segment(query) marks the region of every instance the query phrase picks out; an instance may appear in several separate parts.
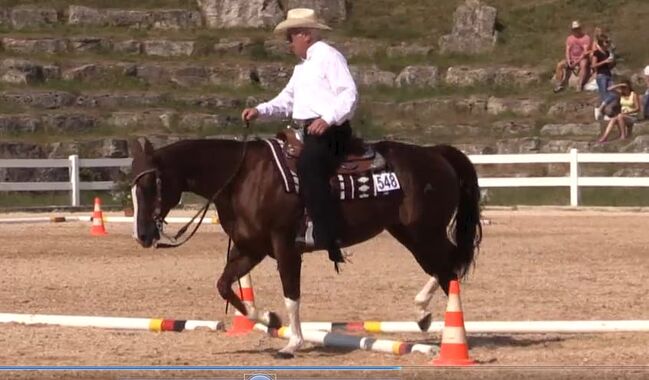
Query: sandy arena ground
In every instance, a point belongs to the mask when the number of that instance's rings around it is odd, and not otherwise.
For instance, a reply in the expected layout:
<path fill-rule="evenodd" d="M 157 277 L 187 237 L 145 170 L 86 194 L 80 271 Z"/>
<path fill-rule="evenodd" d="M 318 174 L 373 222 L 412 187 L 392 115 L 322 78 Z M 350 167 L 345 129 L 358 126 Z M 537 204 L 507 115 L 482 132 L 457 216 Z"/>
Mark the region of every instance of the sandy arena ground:
<path fill-rule="evenodd" d="M 531 209 L 518 211 L 494 210 L 484 213 L 491 223 L 485 226 L 483 244 L 474 269 L 461 286 L 465 320 L 548 320 L 649 319 L 649 212 L 573 211 Z M 129 224 L 108 224 L 108 237 L 91 238 L 88 223 L 0 225 L 0 312 L 218 320 L 230 321 L 232 315 L 224 314 L 224 303 L 217 295 L 212 285 L 222 269 L 228 240 L 215 226 L 203 226 L 194 239 L 181 248 L 169 250 L 144 250 L 131 239 Z M 426 365 L 433 358 L 420 354 L 399 356 L 362 351 L 344 351 L 307 344 L 293 361 L 278 361 L 271 355 L 286 342 L 255 333 L 235 338 L 203 331 L 168 333 L 0 324 L 0 366 L 90 365 L 94 366 L 335 365 Z M 382 373 L 381 378 L 435 378 L 460 377 L 493 378 L 592 378 L 615 377 L 643 378 L 649 377 L 649 333 L 591 334 L 469 335 L 470 355 L 482 365 L 472 371 L 429 372 L 427 368 L 409 369 L 400 374 Z M 307 254 L 304 259 L 302 316 L 304 321 L 413 320 L 414 316 L 413 297 L 427 279 L 410 254 L 387 233 L 351 249 L 353 263 L 345 265 L 342 275 L 337 275 L 323 253 Z M 252 273 L 257 305 L 277 311 L 286 319 L 279 279 L 273 260 L 267 259 Z M 137 376 L 137 372 L 120 373 L 98 372 L 68 373 L 2 372 L 1 378 L 127 378 Z M 435 335 L 408 334 L 382 337 L 438 344 L 440 337 Z M 215 373 L 144 372 L 138 378 L 207 376 Z M 447 299 L 439 292 L 431 303 L 435 320 L 442 320 Z M 330 376 L 324 372 L 312 372 L 311 376 Z M 4 214 L 0 218 L 17 216 Z"/>

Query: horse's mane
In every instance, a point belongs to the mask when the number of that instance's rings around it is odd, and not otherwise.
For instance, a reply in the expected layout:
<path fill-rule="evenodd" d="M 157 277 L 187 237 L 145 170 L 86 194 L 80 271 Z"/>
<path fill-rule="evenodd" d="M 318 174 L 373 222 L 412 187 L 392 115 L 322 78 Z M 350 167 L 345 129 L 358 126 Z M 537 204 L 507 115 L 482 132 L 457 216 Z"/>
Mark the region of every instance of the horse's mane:
<path fill-rule="evenodd" d="M 178 141 L 157 149 L 153 153 L 155 159 L 161 167 L 169 168 L 175 167 L 181 170 L 190 166 L 208 166 L 215 170 L 219 168 L 226 167 L 240 161 L 243 151 L 243 142 L 230 139 L 191 139 Z M 248 141 L 246 147 L 247 152 L 257 151 L 266 144 L 261 141 Z"/>
<path fill-rule="evenodd" d="M 181 140 L 162 147 L 155 150 L 154 155 L 161 157 L 169 155 L 174 156 L 179 153 L 184 153 L 185 151 L 197 149 L 230 149 L 241 144 L 240 141 L 228 139 L 191 139 L 187 140 Z"/>

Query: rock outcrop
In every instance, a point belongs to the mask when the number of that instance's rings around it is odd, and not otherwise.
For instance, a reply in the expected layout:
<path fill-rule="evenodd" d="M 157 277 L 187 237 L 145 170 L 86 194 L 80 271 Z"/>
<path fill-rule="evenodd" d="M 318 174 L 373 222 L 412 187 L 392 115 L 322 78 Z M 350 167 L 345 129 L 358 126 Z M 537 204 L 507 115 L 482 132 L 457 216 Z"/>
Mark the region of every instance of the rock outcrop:
<path fill-rule="evenodd" d="M 235 0 L 197 0 L 198 5 L 205 20 L 205 25 L 209 28 L 217 29 L 230 28 L 257 28 L 264 27 L 268 28 L 273 27 L 284 18 L 284 14 L 278 0 L 249 0 L 245 1 Z"/>
<path fill-rule="evenodd" d="M 439 39 L 440 51 L 444 53 L 452 53 L 475 54 L 488 52 L 492 51 L 497 41 L 497 33 L 495 29 L 496 23 L 497 12 L 496 8 L 484 5 L 478 0 L 466 0 L 464 4 L 460 5 L 456 10 L 453 17 L 454 21 L 453 28 L 451 34 L 443 36 Z"/>

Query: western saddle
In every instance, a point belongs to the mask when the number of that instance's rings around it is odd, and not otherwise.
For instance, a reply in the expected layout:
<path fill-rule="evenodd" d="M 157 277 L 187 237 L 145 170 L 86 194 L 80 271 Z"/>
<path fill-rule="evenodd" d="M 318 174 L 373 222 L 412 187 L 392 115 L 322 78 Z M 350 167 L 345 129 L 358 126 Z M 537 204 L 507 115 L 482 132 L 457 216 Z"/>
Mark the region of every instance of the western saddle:
<path fill-rule="evenodd" d="M 351 145 L 348 153 L 341 164 L 338 168 L 336 174 L 347 175 L 356 174 L 378 170 L 385 168 L 386 163 L 384 158 L 380 153 L 375 151 L 372 145 L 366 144 L 359 138 L 352 138 Z M 277 133 L 276 137 L 284 142 L 283 148 L 283 152 L 288 166 L 293 172 L 297 172 L 297 160 L 301 153 L 303 148 L 303 131 L 288 127 L 286 129 Z"/>

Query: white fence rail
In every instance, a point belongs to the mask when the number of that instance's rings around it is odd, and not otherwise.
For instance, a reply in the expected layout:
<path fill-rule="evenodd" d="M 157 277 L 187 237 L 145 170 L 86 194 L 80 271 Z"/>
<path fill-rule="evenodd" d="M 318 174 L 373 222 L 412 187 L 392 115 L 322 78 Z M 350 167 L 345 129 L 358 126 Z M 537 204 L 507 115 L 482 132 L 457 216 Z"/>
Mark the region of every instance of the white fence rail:
<path fill-rule="evenodd" d="M 475 165 L 492 164 L 525 164 L 548 163 L 565 163 L 570 165 L 569 177 L 488 177 L 479 179 L 479 184 L 483 188 L 530 187 L 570 187 L 570 206 L 579 206 L 579 188 L 584 187 L 649 187 L 649 177 L 580 177 L 579 172 L 579 164 L 590 163 L 649 163 L 649 153 L 579 153 L 575 148 L 568 153 L 562 154 L 514 154 L 492 155 L 474 155 L 468 156 Z M 66 159 L 0 159 L 0 168 L 69 168 L 69 182 L 0 182 L 0 191 L 69 191 L 71 195 L 71 206 L 80 206 L 80 190 L 111 190 L 114 183 L 110 181 L 88 182 L 80 182 L 79 174 L 80 168 L 119 167 L 128 167 L 131 163 L 131 158 L 115 159 L 81 159 L 75 154 Z"/>
<path fill-rule="evenodd" d="M 0 191 L 70 191 L 70 206 L 80 206 L 80 190 L 112 190 L 114 182 L 108 181 L 80 182 L 80 168 L 121 167 L 127 167 L 131 165 L 131 158 L 115 159 L 81 159 L 76 155 L 72 155 L 67 159 L 4 159 L 0 160 L 0 168 L 67 168 L 69 172 L 69 182 L 0 182 Z"/>

